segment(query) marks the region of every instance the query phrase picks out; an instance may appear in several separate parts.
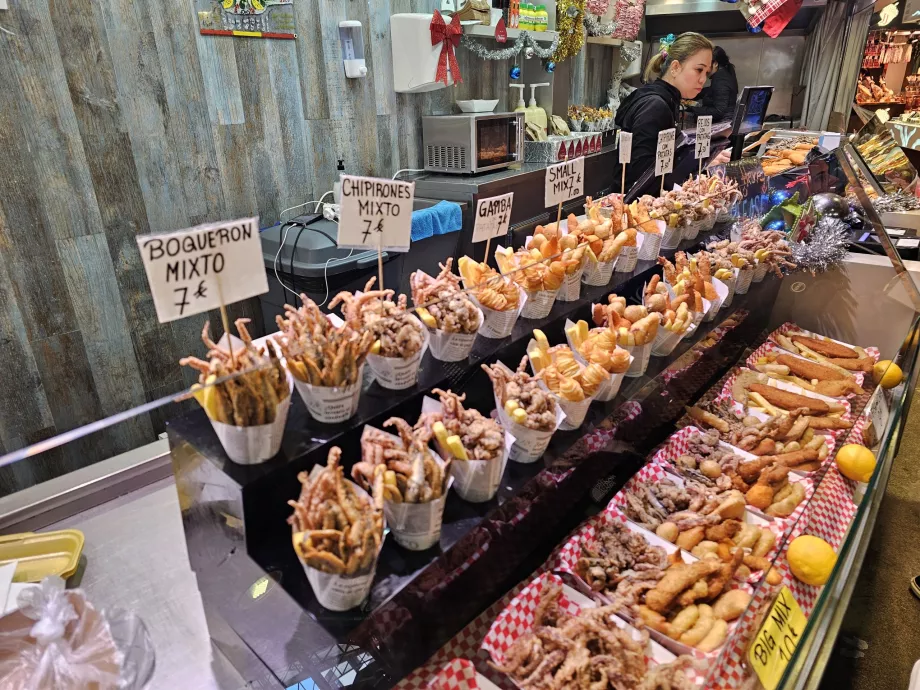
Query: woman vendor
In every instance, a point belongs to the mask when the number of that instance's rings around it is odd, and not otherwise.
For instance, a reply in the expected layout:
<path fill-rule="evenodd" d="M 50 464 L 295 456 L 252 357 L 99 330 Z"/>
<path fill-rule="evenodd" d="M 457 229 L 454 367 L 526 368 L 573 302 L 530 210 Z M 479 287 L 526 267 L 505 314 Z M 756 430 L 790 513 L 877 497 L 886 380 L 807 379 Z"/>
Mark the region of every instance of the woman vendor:
<path fill-rule="evenodd" d="M 677 127 L 681 99 L 694 100 L 704 87 L 711 68 L 713 45 L 707 38 L 697 33 L 687 32 L 680 35 L 670 43 L 662 41 L 661 50 L 651 58 L 645 69 L 644 84 L 629 95 L 618 110 L 615 122 L 621 130 L 632 133 L 632 154 L 626 175 L 626 190 L 630 190 L 643 173 L 654 166 L 659 131 Z M 710 165 L 723 164 L 729 160 L 730 153 L 724 150 L 712 160 Z M 666 188 L 671 189 L 672 180 L 665 179 Z"/>

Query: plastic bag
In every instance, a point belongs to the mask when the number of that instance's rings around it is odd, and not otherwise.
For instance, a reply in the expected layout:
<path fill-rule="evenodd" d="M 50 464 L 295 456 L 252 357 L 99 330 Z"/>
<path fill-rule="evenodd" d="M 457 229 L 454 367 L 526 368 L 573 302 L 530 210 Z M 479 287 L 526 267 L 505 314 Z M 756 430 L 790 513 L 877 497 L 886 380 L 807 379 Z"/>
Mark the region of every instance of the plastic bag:
<path fill-rule="evenodd" d="M 75 690 L 93 686 L 102 690 L 110 689 L 142 688 L 152 676 L 154 660 L 153 648 L 142 622 L 135 616 L 117 611 L 104 614 L 90 604 L 81 590 L 66 590 L 62 578 L 49 576 L 37 586 L 21 591 L 18 600 L 19 610 L 0 619 L 0 690 Z"/>

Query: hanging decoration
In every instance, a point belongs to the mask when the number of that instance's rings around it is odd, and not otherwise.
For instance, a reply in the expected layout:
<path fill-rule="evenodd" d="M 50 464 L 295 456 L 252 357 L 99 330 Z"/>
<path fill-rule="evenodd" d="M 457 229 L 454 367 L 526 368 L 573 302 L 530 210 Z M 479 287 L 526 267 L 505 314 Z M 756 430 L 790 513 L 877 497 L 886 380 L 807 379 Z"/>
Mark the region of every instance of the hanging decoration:
<path fill-rule="evenodd" d="M 448 85 L 448 63 L 454 84 L 462 83 L 462 77 L 454 49 L 459 45 L 462 32 L 459 15 L 455 13 L 450 24 L 445 23 L 444 18 L 438 10 L 434 10 L 433 16 L 430 25 L 431 42 L 433 46 L 441 43 L 441 51 L 439 57 L 435 81 Z"/>
<path fill-rule="evenodd" d="M 607 91 L 608 101 L 608 107 L 615 116 L 621 101 L 621 85 L 623 77 L 630 64 L 631 64 L 641 56 L 641 44 L 630 42 L 624 42 L 620 48 L 618 60 L 615 64 L 610 84 Z"/>
<path fill-rule="evenodd" d="M 632 41 L 636 39 L 639 33 L 641 24 L 645 13 L 645 0 L 616 0 L 616 9 L 615 16 L 617 25 L 612 36 L 616 38 Z"/>
<path fill-rule="evenodd" d="M 518 65 L 514 65 L 509 72 L 509 76 L 512 80 L 516 80 L 520 79 L 521 75 L 521 69 Z"/>
<path fill-rule="evenodd" d="M 548 60 L 544 62 L 544 68 L 547 73 L 554 73 L 556 65 L 552 60 Z"/>
<path fill-rule="evenodd" d="M 503 17 L 500 17 L 497 23 L 496 28 L 495 35 L 494 37 L 497 43 L 503 44 L 507 42 L 507 29 L 505 21 Z"/>
<path fill-rule="evenodd" d="M 208 36 L 225 36 L 273 39 L 296 39 L 293 3 L 289 0 L 237 0 L 233 2 L 215 2 L 211 0 L 194 0 L 194 5 L 198 19 L 200 34 Z"/>
<path fill-rule="evenodd" d="M 611 36 L 615 31 L 618 23 L 614 20 L 604 23 L 596 16 L 589 13 L 585 15 L 584 22 L 588 36 Z"/>
<path fill-rule="evenodd" d="M 843 262 L 848 252 L 850 232 L 849 228 L 845 222 L 837 218 L 827 216 L 820 219 L 805 239 L 800 242 L 790 242 L 790 248 L 792 253 L 791 260 L 799 267 L 807 270 L 814 274 L 826 271 Z"/>
<path fill-rule="evenodd" d="M 579 53 L 584 45 L 585 37 L 584 23 L 585 11 L 585 0 L 557 0 L 557 30 L 559 34 L 559 45 L 553 57 L 554 61 L 558 63 L 569 57 L 573 57 Z"/>
<path fill-rule="evenodd" d="M 586 10 L 591 14 L 600 16 L 606 13 L 609 8 L 609 0 L 586 0 Z"/>
<path fill-rule="evenodd" d="M 548 48 L 541 48 L 538 42 L 524 29 L 513 44 L 507 47 L 495 50 L 488 49 L 479 41 L 470 36 L 465 35 L 461 36 L 461 45 L 481 59 L 494 60 L 507 60 L 515 57 L 526 47 L 531 47 L 535 55 L 542 59 L 550 59 L 559 47 L 559 37 L 555 38 Z"/>

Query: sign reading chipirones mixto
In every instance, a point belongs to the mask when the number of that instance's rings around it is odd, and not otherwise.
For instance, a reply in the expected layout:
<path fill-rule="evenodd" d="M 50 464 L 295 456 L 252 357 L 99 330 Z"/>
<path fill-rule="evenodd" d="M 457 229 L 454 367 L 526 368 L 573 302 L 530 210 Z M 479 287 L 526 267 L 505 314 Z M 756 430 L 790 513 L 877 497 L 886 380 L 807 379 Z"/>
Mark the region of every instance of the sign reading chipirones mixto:
<path fill-rule="evenodd" d="M 659 131 L 657 142 L 655 170 L 655 176 L 658 177 L 672 172 L 674 159 L 676 130 L 673 128 Z"/>
<path fill-rule="evenodd" d="M 383 179 L 342 175 L 342 183 L 338 246 L 342 248 L 367 249 L 372 250 L 379 248 L 384 250 L 405 252 L 409 250 L 415 183 Z"/>
<path fill-rule="evenodd" d="M 783 586 L 762 624 L 748 651 L 748 657 L 765 690 L 775 690 L 796 648 L 807 622 L 805 616 L 788 587 Z"/>
<path fill-rule="evenodd" d="M 481 199 L 477 202 L 473 238 L 473 244 L 507 234 L 510 223 L 510 218 L 513 200 L 513 192 L 502 195 Z"/>
<path fill-rule="evenodd" d="M 257 216 L 233 221 L 206 224 L 170 233 L 137 236 L 137 239 L 159 321 L 164 323 L 206 311 L 267 292 L 268 286 L 263 260 Z"/>
<path fill-rule="evenodd" d="M 628 132 L 620 131 L 619 136 L 619 164 L 627 164 L 631 162 L 632 138 L 632 134 Z"/>
<path fill-rule="evenodd" d="M 709 158 L 710 153 L 710 146 L 712 130 L 712 116 L 699 116 L 697 120 L 695 151 L 695 159 Z"/>
<path fill-rule="evenodd" d="M 581 196 L 584 192 L 584 158 L 580 157 L 572 160 L 563 162 L 547 167 L 545 178 L 545 207 L 553 206 Z"/>

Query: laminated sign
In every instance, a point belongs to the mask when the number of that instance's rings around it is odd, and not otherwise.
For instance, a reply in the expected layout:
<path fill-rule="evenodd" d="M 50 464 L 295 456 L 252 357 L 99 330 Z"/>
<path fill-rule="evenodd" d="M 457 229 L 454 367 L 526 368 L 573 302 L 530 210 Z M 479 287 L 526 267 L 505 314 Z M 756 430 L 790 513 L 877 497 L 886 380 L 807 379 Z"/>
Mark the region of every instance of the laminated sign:
<path fill-rule="evenodd" d="M 383 179 L 342 175 L 342 184 L 338 244 L 340 248 L 366 249 L 371 250 L 379 248 L 390 251 L 408 252 L 410 243 L 415 183 Z"/>
<path fill-rule="evenodd" d="M 259 235 L 258 217 L 206 224 L 170 233 L 138 236 L 137 239 L 159 321 L 164 323 L 213 309 L 267 292 L 268 286 Z"/>
<path fill-rule="evenodd" d="M 631 162 L 632 138 L 632 133 L 621 131 L 618 136 L 619 158 L 619 164 L 627 164 Z"/>
<path fill-rule="evenodd" d="M 672 128 L 660 131 L 658 136 L 656 153 L 655 174 L 656 177 L 673 172 L 676 130 Z"/>
<path fill-rule="evenodd" d="M 479 200 L 477 204 L 473 237 L 473 243 L 479 242 L 507 234 L 510 223 L 510 217 L 513 199 L 513 192 L 503 195 Z"/>
<path fill-rule="evenodd" d="M 710 154 L 710 146 L 712 130 L 712 116 L 699 116 L 697 120 L 695 151 L 695 158 L 698 159 L 708 158 Z"/>
<path fill-rule="evenodd" d="M 546 168 L 545 182 L 545 207 L 553 206 L 581 196 L 584 192 L 584 156 L 550 166 Z"/>
<path fill-rule="evenodd" d="M 748 652 L 749 659 L 765 690 L 775 690 L 781 679 L 808 622 L 805 616 L 788 587 L 783 586 L 763 622 L 762 626 L 751 643 Z"/>

